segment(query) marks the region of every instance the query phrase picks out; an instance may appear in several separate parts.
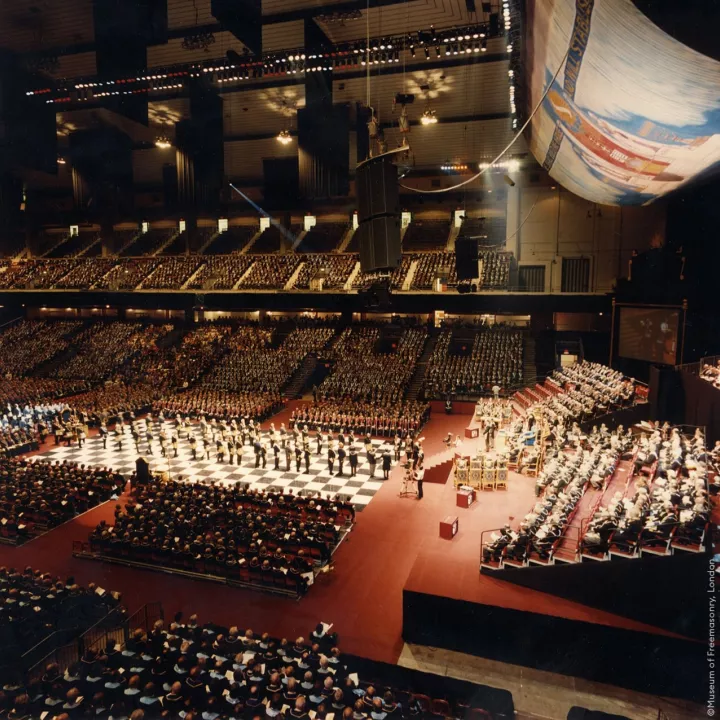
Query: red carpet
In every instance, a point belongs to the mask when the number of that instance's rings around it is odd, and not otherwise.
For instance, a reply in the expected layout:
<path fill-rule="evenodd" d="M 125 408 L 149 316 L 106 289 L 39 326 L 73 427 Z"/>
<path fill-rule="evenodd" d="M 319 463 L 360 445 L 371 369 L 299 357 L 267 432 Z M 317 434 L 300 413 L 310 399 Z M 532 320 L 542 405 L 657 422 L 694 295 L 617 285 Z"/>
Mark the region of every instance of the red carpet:
<path fill-rule="evenodd" d="M 359 513 L 356 527 L 334 557 L 336 571 L 321 576 L 305 598 L 297 601 L 185 578 L 71 558 L 72 540 L 86 540 L 89 530 L 103 518 L 111 520 L 115 503 L 108 503 L 19 548 L 0 546 L 0 564 L 20 567 L 28 565 L 64 576 L 73 575 L 79 583 L 95 582 L 104 587 L 121 591 L 131 612 L 145 602 L 161 601 L 169 618 L 180 609 L 187 615 L 197 611 L 201 618 L 291 637 L 306 634 L 320 620 L 334 623 L 345 651 L 385 662 L 396 662 L 402 647 L 402 591 L 405 586 L 425 592 L 605 624 L 657 632 L 661 630 L 541 593 L 530 591 L 478 574 L 481 530 L 500 527 L 512 516 L 522 517 L 532 505 L 534 480 L 512 475 L 507 491 L 485 492 L 470 510 L 456 508 L 453 485 L 425 484 L 423 501 L 398 497 L 402 470 L 398 467 L 363 512 Z M 424 430 L 426 459 L 445 449 L 442 440 L 448 432 L 462 435 L 468 416 L 435 414 Z M 438 520 L 452 512 L 460 517 L 459 535 L 451 542 L 438 538 Z M 290 407 L 273 419 L 277 426 L 289 418 Z"/>

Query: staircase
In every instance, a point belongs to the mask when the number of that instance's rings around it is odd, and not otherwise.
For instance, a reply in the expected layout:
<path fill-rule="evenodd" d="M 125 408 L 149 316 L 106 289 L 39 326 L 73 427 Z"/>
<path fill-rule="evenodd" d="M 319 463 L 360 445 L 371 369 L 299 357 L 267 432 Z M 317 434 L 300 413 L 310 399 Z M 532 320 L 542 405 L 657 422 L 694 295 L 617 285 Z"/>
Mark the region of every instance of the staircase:
<path fill-rule="evenodd" d="M 317 367 L 318 361 L 316 355 L 308 355 L 304 359 L 299 368 L 292 377 L 284 392 L 285 397 L 289 399 L 294 399 L 302 397 L 302 393 L 308 380 Z"/>
<path fill-rule="evenodd" d="M 309 231 L 303 230 L 298 234 L 291 247 L 291 250 L 295 251 L 301 244 L 308 232 Z"/>
<path fill-rule="evenodd" d="M 451 228 L 445 250 L 448 252 L 454 252 L 456 240 L 459 234 L 460 228 L 455 226 L 454 222 Z"/>
<path fill-rule="evenodd" d="M 203 243 L 197 251 L 197 254 L 203 255 L 205 251 L 209 246 L 213 243 L 220 234 L 219 232 L 215 232 Z"/>
<path fill-rule="evenodd" d="M 408 401 L 416 401 L 422 385 L 426 371 L 428 363 L 437 342 L 439 335 L 431 333 L 423 351 L 418 361 L 408 389 L 407 398 Z"/>
<path fill-rule="evenodd" d="M 163 252 L 177 237 L 180 233 L 180 231 L 175 231 L 170 235 L 168 239 L 159 246 L 158 249 L 151 253 L 152 256 L 161 256 Z"/>
<path fill-rule="evenodd" d="M 412 260 L 410 267 L 405 279 L 402 284 L 401 290 L 406 291 L 410 290 L 417 268 L 419 260 Z"/>
<path fill-rule="evenodd" d="M 350 227 L 342 239 L 337 249 L 337 253 L 341 253 L 345 252 L 347 247 L 350 243 L 356 231 L 351 225 Z"/>
<path fill-rule="evenodd" d="M 238 289 L 242 283 L 252 270 L 256 262 L 251 262 L 247 269 L 240 278 L 234 286 L 233 289 Z M 250 242 L 254 242 L 254 238 L 253 240 Z"/>
<path fill-rule="evenodd" d="M 239 254 L 247 254 L 254 244 L 258 238 L 259 238 L 263 231 L 258 230 L 250 239 L 246 245 L 239 251 Z"/>
<path fill-rule="evenodd" d="M 361 267 L 360 262 L 357 262 L 344 286 L 343 287 L 344 290 L 347 291 L 351 290 L 354 282 L 357 276 L 361 271 Z"/>
<path fill-rule="evenodd" d="M 536 363 L 536 354 L 535 339 L 529 334 L 525 334 L 523 341 L 523 383 L 526 385 L 533 385 L 538 375 Z"/>
<path fill-rule="evenodd" d="M 284 287 L 284 290 L 287 291 L 293 289 L 301 272 L 301 271 L 305 264 L 305 262 L 300 262 L 295 270 Z"/>
<path fill-rule="evenodd" d="M 208 263 L 202 262 L 187 280 L 183 284 L 180 289 L 187 289 L 188 285 L 190 284 L 206 265 Z"/>

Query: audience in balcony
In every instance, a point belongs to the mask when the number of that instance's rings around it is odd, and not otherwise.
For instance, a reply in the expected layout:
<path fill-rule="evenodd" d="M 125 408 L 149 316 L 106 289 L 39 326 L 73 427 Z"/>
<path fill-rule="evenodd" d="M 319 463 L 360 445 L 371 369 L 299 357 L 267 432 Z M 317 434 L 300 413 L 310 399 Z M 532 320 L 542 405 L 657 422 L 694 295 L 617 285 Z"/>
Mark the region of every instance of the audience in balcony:
<path fill-rule="evenodd" d="M 715 387 L 720 389 L 720 360 L 718 360 L 715 365 L 707 363 L 703 364 L 700 375 L 700 377 L 710 383 Z"/>
<path fill-rule="evenodd" d="M 215 255 L 205 258 L 204 264 L 188 284 L 188 289 L 209 289 L 226 290 L 233 289 L 247 271 L 251 264 L 255 261 L 255 257 L 250 255 Z"/>
<path fill-rule="evenodd" d="M 521 330 L 512 327 L 495 326 L 476 330 L 473 339 L 468 338 L 463 349 L 454 347 L 452 330 L 442 330 L 431 356 L 423 381 L 423 392 L 425 397 L 439 399 L 449 394 L 477 395 L 489 392 L 494 385 L 506 388 L 520 383 L 523 373 L 523 338 Z"/>
<path fill-rule="evenodd" d="M 203 260 L 197 256 L 182 256 L 180 257 L 170 257 L 165 259 L 150 276 L 142 282 L 141 288 L 146 289 L 157 289 L 162 290 L 181 289 L 185 282 L 192 277 L 202 264 Z"/>
<path fill-rule="evenodd" d="M 440 275 L 446 278 L 447 286 L 452 287 L 457 284 L 455 254 L 450 252 L 426 252 L 413 255 L 417 263 L 415 272 L 412 279 L 411 289 L 426 290 L 434 289 L 435 280 Z"/>
<path fill-rule="evenodd" d="M 54 284 L 55 289 L 89 289 L 101 281 L 104 276 L 111 271 L 118 261 L 112 258 L 106 258 L 95 257 L 91 258 L 80 258 L 74 268 Z"/>
<path fill-rule="evenodd" d="M 132 259 L 124 259 L 118 262 L 111 270 L 95 283 L 94 289 L 127 290 L 133 290 L 158 267 L 162 260 L 157 258 L 134 258 Z"/>
<path fill-rule="evenodd" d="M 495 290 L 507 288 L 509 281 L 512 253 L 486 250 L 483 250 L 479 253 L 482 260 L 482 274 L 479 289 Z"/>
<path fill-rule="evenodd" d="M 301 261 L 301 257 L 295 254 L 287 255 L 268 255 L 264 256 L 254 255 L 255 261 L 247 274 L 239 284 L 239 288 L 272 290 L 270 289 L 283 289 L 294 273 Z"/>
<path fill-rule="evenodd" d="M 313 279 L 323 277 L 323 290 L 342 289 L 347 282 L 358 261 L 358 257 L 354 255 L 342 254 L 309 254 L 302 257 L 303 264 L 294 284 L 295 289 L 309 289 Z"/>
<path fill-rule="evenodd" d="M 279 392 L 239 391 L 220 390 L 207 387 L 201 387 L 164 396 L 153 404 L 154 412 L 158 413 L 162 411 L 165 416 L 174 415 L 195 418 L 204 417 L 230 421 L 250 420 L 261 421 L 278 412 L 284 406 Z"/>

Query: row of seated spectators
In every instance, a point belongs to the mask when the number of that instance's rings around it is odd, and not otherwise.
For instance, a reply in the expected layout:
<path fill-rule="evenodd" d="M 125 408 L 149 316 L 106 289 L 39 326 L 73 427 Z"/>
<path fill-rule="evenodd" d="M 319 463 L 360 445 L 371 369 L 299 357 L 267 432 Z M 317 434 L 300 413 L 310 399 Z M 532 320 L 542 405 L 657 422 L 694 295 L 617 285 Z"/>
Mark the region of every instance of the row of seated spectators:
<path fill-rule="evenodd" d="M 512 258 L 512 253 L 489 250 L 480 250 L 480 256 L 482 261 L 480 289 L 506 289 L 509 283 Z"/>
<path fill-rule="evenodd" d="M 104 555 L 166 567 L 176 567 L 242 581 L 267 583 L 300 592 L 306 589 L 314 563 L 327 563 L 341 537 L 340 528 L 354 513 L 341 499 L 297 497 L 291 492 L 253 491 L 246 485 L 225 486 L 154 481 L 137 489 L 123 511 L 117 508 L 113 527 L 101 522 L 90 535 L 91 550 L 98 550 Z"/>
<path fill-rule="evenodd" d="M 162 262 L 150 276 L 144 280 L 140 286 L 143 289 L 161 289 L 165 290 L 180 289 L 193 275 L 198 270 L 202 263 L 202 259 L 197 256 L 180 256 L 178 257 L 171 257 Z"/>
<path fill-rule="evenodd" d="M 0 455 L 13 455 L 28 451 L 30 445 L 34 445 L 36 449 L 38 440 L 44 441 L 54 417 L 63 410 L 63 404 L 30 404 L 20 405 L 16 403 L 7 403 L 0 419 Z"/>
<path fill-rule="evenodd" d="M 62 380 L 43 378 L 11 378 L 5 377 L 0 384 L 0 403 L 20 403 L 32 405 L 82 392 L 88 388 L 88 383 L 81 380 Z"/>
<path fill-rule="evenodd" d="M 74 720 L 85 716 L 101 720 L 152 720 L 264 720 L 392 720 L 451 717 L 490 720 L 490 713 L 459 700 L 454 708 L 449 701 L 362 681 L 341 654 L 336 633 L 329 633 L 321 623 L 307 637 L 291 640 L 211 623 L 200 625 L 194 614 L 184 624 L 181 612 L 167 626 L 159 619 L 150 632 L 138 627 L 122 648 L 110 643 L 104 651 L 87 650 L 78 662 L 65 669 L 54 663 L 47 665 L 43 676 L 2 695 L 0 713 L 15 720 L 41 716 Z"/>
<path fill-rule="evenodd" d="M 73 337 L 82 326 L 82 322 L 72 321 L 52 321 L 22 320 L 5 329 L 0 335 L 0 375 L 18 377 L 29 373 L 42 364 L 69 348 L 73 341 Z"/>
<path fill-rule="evenodd" d="M 447 278 L 447 284 L 451 287 L 457 285 L 457 277 L 455 257 L 455 253 L 443 252 L 426 252 L 417 254 L 413 257 L 417 262 L 411 285 L 411 289 L 415 289 L 426 290 L 433 289 L 434 283 L 438 276 L 442 276 Z"/>
<path fill-rule="evenodd" d="M 86 587 L 78 586 L 72 576 L 66 580 L 28 567 L 21 571 L 12 568 L 0 567 L 0 635 L 5 661 L 19 659 L 20 655 L 56 630 L 71 630 L 84 631 L 112 611 L 118 612 L 119 596 L 91 584 Z M 6 702 L 9 685 L 4 683 L 3 691 L 0 695 L 0 702 Z M 17 691 L 10 691 L 11 697 Z"/>
<path fill-rule="evenodd" d="M 414 436 L 423 426 L 429 417 L 430 407 L 425 403 L 406 401 L 396 403 L 391 405 L 366 402 L 322 400 L 294 409 L 291 416 L 291 426 L 307 426 L 311 429 L 319 427 L 325 432 L 333 432 L 350 431 L 359 436 L 376 436 L 392 438 L 397 435 L 401 437 Z"/>
<path fill-rule="evenodd" d="M 320 400 L 330 399 L 393 405 L 401 403 L 409 386 L 418 359 L 422 353 L 427 337 L 427 329 L 423 327 L 402 329 L 397 337 L 383 338 L 384 334 L 379 326 L 352 326 L 345 329 L 327 356 L 334 361 L 333 370 L 320 386 L 317 395 Z M 388 341 L 389 347 L 375 347 L 383 344 L 383 340 Z"/>
<path fill-rule="evenodd" d="M 412 264 L 413 256 L 408 254 L 403 254 L 400 265 L 395 268 L 390 275 L 390 280 L 391 288 L 395 290 L 401 290 L 405 279 L 406 278 Z M 357 290 L 366 288 L 372 284 L 377 278 L 379 274 L 372 272 L 368 273 L 364 272 L 358 272 L 355 277 L 352 284 L 352 288 Z"/>
<path fill-rule="evenodd" d="M 701 368 L 700 377 L 719 389 L 720 389 L 720 358 L 713 364 L 710 362 L 705 362 Z"/>
<path fill-rule="evenodd" d="M 154 405 L 154 410 L 165 414 L 187 416 L 194 418 L 203 416 L 218 419 L 239 421 L 240 419 L 262 421 L 279 411 L 283 406 L 282 398 L 278 392 L 240 391 L 217 390 L 206 386 L 163 396 Z"/>
<path fill-rule="evenodd" d="M 239 284 L 238 288 L 255 289 L 282 289 L 288 283 L 301 261 L 301 257 L 295 254 L 278 255 L 253 256 L 255 261 L 248 272 Z M 255 252 L 255 246 L 251 249 Z"/>
<path fill-rule="evenodd" d="M 278 392 L 283 389 L 308 354 L 320 351 L 335 333 L 334 328 L 322 326 L 312 327 L 299 327 L 290 332 L 278 348 L 270 348 L 271 330 L 253 326 L 242 326 L 232 337 L 233 344 L 229 353 L 208 373 L 203 382 L 208 387 L 225 390 L 245 390 L 271 392 Z"/>
<path fill-rule="evenodd" d="M 57 526 L 120 493 L 123 488 L 124 480 L 107 469 L 97 469 L 66 462 L 51 463 L 42 461 L 34 462 L 23 459 L 2 457 L 0 461 L 0 534 L 13 540 L 30 538 L 38 532 Z"/>
<path fill-rule="evenodd" d="M 79 394 L 64 399 L 64 403 L 68 406 L 83 420 L 97 425 L 101 423 L 149 408 L 156 402 L 161 392 L 161 388 L 149 383 L 115 381 L 105 383 Z"/>
<path fill-rule="evenodd" d="M 615 546 L 632 555 L 641 543 L 643 547 L 666 548 L 669 542 L 700 546 L 709 518 L 710 507 L 707 490 L 707 466 L 709 459 L 702 431 L 698 428 L 693 436 L 682 435 L 678 429 L 666 425 L 654 427 L 651 433 L 641 435 L 636 445 L 634 472 L 625 492 L 616 492 L 606 505 L 599 507 L 583 539 L 584 550 L 593 553 L 603 553 Z"/>
<path fill-rule="evenodd" d="M 303 264 L 293 286 L 298 289 L 309 289 L 311 280 L 321 277 L 324 279 L 323 289 L 342 289 L 347 282 L 358 261 L 358 256 L 346 254 L 315 254 L 303 256 Z"/>
<path fill-rule="evenodd" d="M 188 289 L 211 289 L 226 290 L 233 289 L 243 277 L 249 268 L 255 261 L 255 257 L 250 255 L 236 255 L 218 254 L 220 255 L 207 257 L 203 265 L 188 284 Z"/>
<path fill-rule="evenodd" d="M 495 385 L 506 388 L 521 381 L 523 374 L 523 340 L 522 331 L 513 327 L 495 326 L 476 330 L 473 338 L 466 338 L 466 332 L 460 331 L 460 341 L 451 330 L 442 330 L 429 361 L 423 381 L 423 393 L 427 399 L 436 399 L 450 394 L 469 395 L 478 395 L 488 391 Z"/>
<path fill-rule="evenodd" d="M 112 372 L 137 353 L 146 353 L 155 351 L 157 341 L 173 329 L 173 325 L 147 325 L 131 322 L 100 322 L 92 325 L 78 335 L 73 342 L 75 354 L 57 369 L 57 376 L 61 378 L 78 378 L 97 381 L 106 379 Z"/>

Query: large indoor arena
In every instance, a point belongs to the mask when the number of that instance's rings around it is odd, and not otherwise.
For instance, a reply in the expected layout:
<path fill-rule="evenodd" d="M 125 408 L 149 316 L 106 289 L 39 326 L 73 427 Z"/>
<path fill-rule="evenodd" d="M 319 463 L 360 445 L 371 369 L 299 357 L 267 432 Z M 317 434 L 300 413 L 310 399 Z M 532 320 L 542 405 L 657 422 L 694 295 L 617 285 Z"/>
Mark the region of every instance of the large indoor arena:
<path fill-rule="evenodd" d="M 717 289 L 720 188 L 720 11 L 716 3 L 613 0 L 9 0 L 0 7 L 0 718 L 11 720 L 685 720 L 715 715 L 716 530 L 720 464 L 720 306 Z"/>

